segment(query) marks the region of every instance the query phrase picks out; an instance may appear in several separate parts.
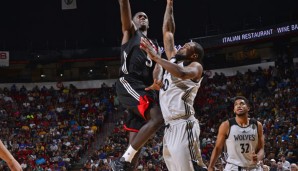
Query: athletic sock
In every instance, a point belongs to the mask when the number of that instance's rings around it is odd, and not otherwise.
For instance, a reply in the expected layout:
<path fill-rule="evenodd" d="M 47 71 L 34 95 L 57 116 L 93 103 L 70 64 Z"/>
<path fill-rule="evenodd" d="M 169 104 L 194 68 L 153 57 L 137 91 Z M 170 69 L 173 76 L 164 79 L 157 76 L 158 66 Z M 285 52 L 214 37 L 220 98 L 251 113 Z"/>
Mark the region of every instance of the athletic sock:
<path fill-rule="evenodd" d="M 125 161 L 132 163 L 131 162 L 137 152 L 134 148 L 130 145 L 126 151 L 123 155 L 122 157 L 124 157 Z"/>

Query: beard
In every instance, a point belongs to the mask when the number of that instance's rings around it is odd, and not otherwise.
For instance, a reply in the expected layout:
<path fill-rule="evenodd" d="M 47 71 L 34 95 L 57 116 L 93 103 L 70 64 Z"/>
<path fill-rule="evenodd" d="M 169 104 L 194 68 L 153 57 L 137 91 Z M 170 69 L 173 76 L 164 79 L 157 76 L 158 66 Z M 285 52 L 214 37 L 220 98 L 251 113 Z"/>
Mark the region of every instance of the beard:
<path fill-rule="evenodd" d="M 139 28 L 137 28 L 141 31 L 146 31 L 148 29 L 147 25 L 139 25 Z"/>
<path fill-rule="evenodd" d="M 181 61 L 186 59 L 186 55 L 178 54 L 175 55 L 176 61 Z"/>
<path fill-rule="evenodd" d="M 243 112 L 239 112 L 241 113 L 236 113 L 237 116 L 243 116 L 247 113 Z"/>

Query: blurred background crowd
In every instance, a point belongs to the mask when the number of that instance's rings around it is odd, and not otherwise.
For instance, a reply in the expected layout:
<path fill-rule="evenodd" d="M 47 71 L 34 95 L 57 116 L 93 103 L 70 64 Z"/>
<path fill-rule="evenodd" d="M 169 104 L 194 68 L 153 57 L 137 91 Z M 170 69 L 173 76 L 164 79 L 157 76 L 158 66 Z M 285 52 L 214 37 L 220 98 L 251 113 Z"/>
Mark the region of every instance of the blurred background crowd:
<path fill-rule="evenodd" d="M 13 85 L 0 90 L 0 130 L 0 137 L 3 142 L 21 164 L 24 170 L 43 170 L 47 171 L 62 170 L 91 170 L 110 171 L 109 162 L 116 157 L 120 156 L 128 145 L 127 133 L 122 129 L 127 113 L 119 104 L 114 85 L 110 87 L 103 85 L 97 89 L 89 89 L 79 90 L 75 86 L 63 87 L 58 90 L 52 88 L 36 87 L 29 91 L 26 87 L 17 87 Z M 216 140 L 219 124 L 223 121 L 233 116 L 232 101 L 236 95 L 242 95 L 248 98 L 251 104 L 250 117 L 255 118 L 263 124 L 265 139 L 265 159 L 259 164 L 266 170 L 276 170 L 280 168 L 289 166 L 288 170 L 294 170 L 298 161 L 298 133 L 297 122 L 298 86 L 297 64 L 290 67 L 271 67 L 254 71 L 249 70 L 245 73 L 238 72 L 235 76 L 226 76 L 222 73 L 217 73 L 211 78 L 205 76 L 196 98 L 195 104 L 196 114 L 201 126 L 201 149 L 203 158 L 207 166 Z M 137 170 L 151 171 L 167 170 L 162 157 L 162 146 L 163 128 L 142 148 Z M 225 155 L 223 154 L 217 163 L 216 168 L 221 171 L 225 164 Z M 0 162 L 0 170 L 7 170 L 6 163 Z M 112 127 L 105 127 L 112 124 Z"/>

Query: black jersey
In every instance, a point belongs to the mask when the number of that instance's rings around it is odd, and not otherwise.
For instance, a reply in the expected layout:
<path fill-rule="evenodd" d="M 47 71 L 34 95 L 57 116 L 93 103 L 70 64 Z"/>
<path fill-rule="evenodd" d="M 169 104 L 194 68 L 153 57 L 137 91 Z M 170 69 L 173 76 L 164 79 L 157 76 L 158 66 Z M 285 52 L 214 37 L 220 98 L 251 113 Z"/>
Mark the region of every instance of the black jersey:
<path fill-rule="evenodd" d="M 121 58 L 120 77 L 121 77 L 138 80 L 144 83 L 144 85 L 151 85 L 153 82 L 153 71 L 155 66 L 155 62 L 153 61 L 148 57 L 146 52 L 141 49 L 140 48 L 140 43 L 141 37 L 143 37 L 147 38 L 146 36 L 141 33 L 141 31 L 137 30 L 136 32 L 130 40 L 126 43 L 121 46 Z"/>

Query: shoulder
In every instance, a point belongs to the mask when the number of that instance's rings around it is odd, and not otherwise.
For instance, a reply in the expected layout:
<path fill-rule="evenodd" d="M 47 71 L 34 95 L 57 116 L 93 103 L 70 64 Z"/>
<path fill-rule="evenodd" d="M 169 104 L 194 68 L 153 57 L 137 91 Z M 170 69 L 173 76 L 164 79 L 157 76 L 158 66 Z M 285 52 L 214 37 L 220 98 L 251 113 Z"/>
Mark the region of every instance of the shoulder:
<path fill-rule="evenodd" d="M 222 122 L 220 126 L 218 131 L 218 135 L 220 135 L 222 137 L 227 138 L 229 135 L 230 125 L 228 120 L 227 120 L 223 122 Z"/>
<path fill-rule="evenodd" d="M 133 35 L 131 35 L 128 39 L 127 37 L 126 41 L 122 42 L 121 47 L 123 49 L 127 48 L 128 47 L 135 47 L 133 46 L 138 45 L 140 44 L 140 40 L 142 36 L 142 32 L 141 34 L 138 30 L 136 30 Z"/>
<path fill-rule="evenodd" d="M 258 125 L 259 127 L 259 125 L 262 126 L 262 123 L 260 121 L 256 121 Z"/>
<path fill-rule="evenodd" d="M 123 31 L 123 35 L 121 45 L 125 45 L 126 44 L 130 41 L 131 41 L 132 38 L 136 35 L 138 30 L 132 29 L 131 30 L 127 30 Z"/>
<path fill-rule="evenodd" d="M 258 132 L 263 134 L 263 126 L 261 122 L 259 121 L 257 121 L 257 124 Z"/>
<path fill-rule="evenodd" d="M 196 73 L 194 78 L 193 79 L 193 80 L 198 81 L 202 78 L 203 72 L 203 68 L 201 64 L 198 62 L 194 61 L 192 62 L 187 66 L 185 67 L 192 68 L 190 69 Z"/>
<path fill-rule="evenodd" d="M 197 67 L 201 69 L 203 69 L 202 65 L 198 62 L 196 61 L 191 62 L 189 65 L 186 66 Z"/>
<path fill-rule="evenodd" d="M 225 120 L 227 121 L 222 122 L 220 126 L 220 130 L 221 129 L 229 130 L 230 124 L 229 120 Z"/>
<path fill-rule="evenodd" d="M 227 121 L 229 125 L 229 127 L 234 126 L 232 125 L 237 125 L 238 127 L 238 125 L 235 118 L 231 118 L 227 120 Z"/>
<path fill-rule="evenodd" d="M 257 125 L 258 129 L 263 129 L 263 126 L 261 122 L 256 120 L 257 119 L 250 119 L 254 122 L 253 123 Z"/>

